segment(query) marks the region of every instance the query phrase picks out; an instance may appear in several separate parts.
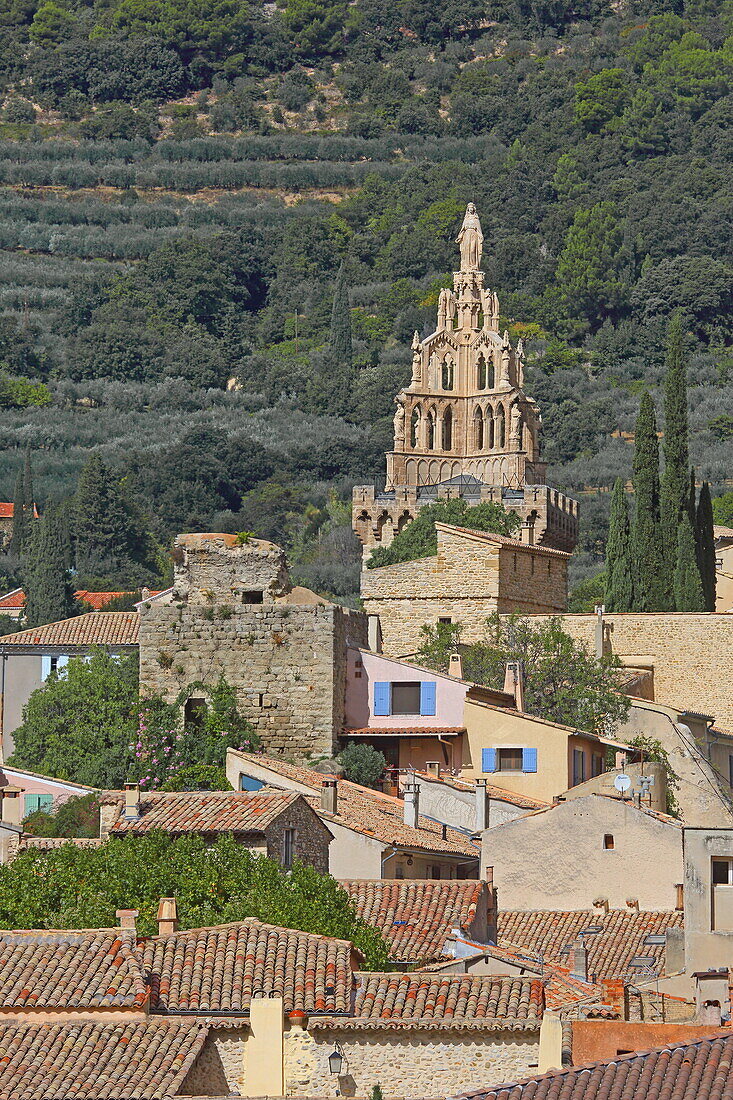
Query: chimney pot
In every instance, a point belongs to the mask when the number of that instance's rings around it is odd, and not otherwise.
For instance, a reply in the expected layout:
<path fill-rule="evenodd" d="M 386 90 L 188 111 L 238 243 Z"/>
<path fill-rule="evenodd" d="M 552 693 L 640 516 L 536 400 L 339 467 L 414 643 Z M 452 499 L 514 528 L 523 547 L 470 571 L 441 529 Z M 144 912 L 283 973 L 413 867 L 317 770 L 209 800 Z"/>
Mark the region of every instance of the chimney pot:
<path fill-rule="evenodd" d="M 582 939 L 579 938 L 573 943 L 570 954 L 570 966 L 571 976 L 584 982 L 588 982 L 588 951 Z"/>
<path fill-rule="evenodd" d="M 332 815 L 337 815 L 338 811 L 338 794 L 337 779 L 331 778 L 322 780 L 321 789 L 321 810 Z"/>
<path fill-rule="evenodd" d="M 514 701 L 515 709 L 520 713 L 524 713 L 524 668 L 521 661 L 507 662 L 505 670 L 504 692 L 514 696 Z"/>
<path fill-rule="evenodd" d="M 680 883 L 675 885 L 676 893 L 676 911 L 684 911 L 684 884 Z"/>
<path fill-rule="evenodd" d="M 135 820 L 139 818 L 140 814 L 140 790 L 138 782 L 125 782 L 124 788 L 125 796 L 125 802 L 124 817 L 128 820 Z"/>
<path fill-rule="evenodd" d="M 405 785 L 403 795 L 404 817 L 404 824 L 414 828 L 419 828 L 419 785 L 412 783 Z"/>
<path fill-rule="evenodd" d="M 448 674 L 459 679 L 463 679 L 462 655 L 458 652 L 450 654 Z"/>
<path fill-rule="evenodd" d="M 598 897 L 594 899 L 593 904 L 594 907 L 603 909 L 604 913 L 607 915 L 609 911 L 609 903 L 608 898 L 604 897 Z"/>
<path fill-rule="evenodd" d="M 487 885 L 493 885 L 494 869 L 493 865 L 489 865 L 485 867 L 484 880 Z"/>
<path fill-rule="evenodd" d="M 139 911 L 135 909 L 121 909 L 116 911 L 116 916 L 122 929 L 129 929 L 135 932 L 136 930 L 136 920 L 139 915 Z"/>
<path fill-rule="evenodd" d="M 475 807 L 476 811 L 475 828 L 475 832 L 481 832 L 488 828 L 489 823 L 488 818 L 487 781 L 484 779 L 477 779 L 475 789 Z"/>
<path fill-rule="evenodd" d="M 627 907 L 639 913 L 639 902 L 638 898 L 627 898 L 626 903 Z"/>
<path fill-rule="evenodd" d="M 158 924 L 158 935 L 164 935 L 177 931 L 179 926 L 176 899 L 172 897 L 160 899 L 157 916 Z"/>
<path fill-rule="evenodd" d="M 4 823 L 20 827 L 22 824 L 23 814 L 22 810 L 23 804 L 21 788 L 9 787 L 4 787 L 1 793 L 2 801 L 1 805 L 0 818 Z"/>

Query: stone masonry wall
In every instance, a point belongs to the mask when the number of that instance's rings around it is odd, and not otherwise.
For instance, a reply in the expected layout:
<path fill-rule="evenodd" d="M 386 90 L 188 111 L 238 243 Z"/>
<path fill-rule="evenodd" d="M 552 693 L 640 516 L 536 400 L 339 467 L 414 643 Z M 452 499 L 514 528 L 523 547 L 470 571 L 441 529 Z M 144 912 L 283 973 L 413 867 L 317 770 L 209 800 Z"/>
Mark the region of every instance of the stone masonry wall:
<path fill-rule="evenodd" d="M 329 873 L 329 843 L 332 838 L 329 831 L 307 803 L 299 801 L 282 813 L 266 830 L 267 854 L 270 858 L 281 863 L 283 858 L 283 842 L 285 829 L 295 828 L 295 857 L 302 862 L 312 866 L 321 873 Z"/>
<path fill-rule="evenodd" d="M 297 605 L 289 604 L 233 605 L 222 599 L 206 605 L 178 601 L 168 605 L 152 603 L 140 609 L 140 688 L 142 694 L 159 693 L 172 702 L 184 687 L 197 679 L 212 685 L 222 674 L 235 690 L 241 711 L 259 733 L 267 751 L 303 759 L 310 755 L 331 754 L 343 721 L 343 685 L 346 673 L 346 637 L 355 645 L 367 644 L 367 621 L 364 615 L 331 605 Z"/>
<path fill-rule="evenodd" d="M 179 1095 L 187 1096 L 242 1095 L 245 1078 L 244 1055 L 246 1039 L 249 1031 L 247 1026 L 241 1027 L 215 1027 L 209 1033 L 204 1048 L 187 1074 Z"/>

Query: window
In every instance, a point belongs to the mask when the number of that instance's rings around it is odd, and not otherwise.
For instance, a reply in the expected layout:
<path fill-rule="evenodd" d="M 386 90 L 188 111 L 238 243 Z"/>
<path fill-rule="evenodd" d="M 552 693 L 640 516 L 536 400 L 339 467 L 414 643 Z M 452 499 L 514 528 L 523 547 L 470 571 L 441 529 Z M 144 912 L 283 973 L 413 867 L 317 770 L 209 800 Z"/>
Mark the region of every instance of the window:
<path fill-rule="evenodd" d="M 536 773 L 538 769 L 537 764 L 537 749 L 533 747 L 517 747 L 495 748 L 482 748 L 482 772 L 513 771 L 527 773 Z"/>
<path fill-rule="evenodd" d="M 733 866 L 733 858 L 712 858 L 711 875 L 711 931 L 733 932 Z"/>
<path fill-rule="evenodd" d="M 586 777 L 586 763 L 584 750 L 580 749 L 573 749 L 573 785 L 577 785 L 585 781 Z"/>
<path fill-rule="evenodd" d="M 436 681 L 423 681 L 419 682 L 374 682 L 373 713 L 376 716 L 402 715 L 431 716 L 436 714 Z"/>
<path fill-rule="evenodd" d="M 440 616 L 437 623 L 441 624 L 450 625 L 452 622 L 452 618 L 449 616 Z"/>
<path fill-rule="evenodd" d="M 449 358 L 444 361 L 441 370 L 441 379 L 442 389 L 446 391 L 452 390 L 454 386 L 454 365 L 452 360 Z"/>
<path fill-rule="evenodd" d="M 25 817 L 40 810 L 50 810 L 53 800 L 52 795 L 47 793 L 37 793 L 26 793 L 24 796 L 24 815 Z"/>
<path fill-rule="evenodd" d="M 603 846 L 604 850 L 614 850 L 615 846 L 614 837 L 612 834 L 604 834 Z"/>
<path fill-rule="evenodd" d="M 497 749 L 497 771 L 522 771 L 523 754 L 521 748 Z"/>
<path fill-rule="evenodd" d="M 729 754 L 729 777 L 728 781 L 730 786 L 733 787 L 733 754 Z"/>
<path fill-rule="evenodd" d="M 251 605 L 262 604 L 263 602 L 263 590 L 247 590 L 242 593 L 242 603 Z"/>
<path fill-rule="evenodd" d="M 733 860 L 727 859 L 712 859 L 712 881 L 714 885 L 733 885 Z"/>
<path fill-rule="evenodd" d="M 486 388 L 487 375 L 485 355 L 480 354 L 477 361 L 477 387 L 480 391 Z"/>
<path fill-rule="evenodd" d="M 201 698 L 192 697 L 186 700 L 184 708 L 184 722 L 189 725 L 196 727 L 201 727 L 207 709 L 205 700 Z"/>
<path fill-rule="evenodd" d="M 295 847 L 296 833 L 294 828 L 285 828 L 283 835 L 283 867 L 288 870 L 292 867 L 295 856 Z"/>
<path fill-rule="evenodd" d="M 440 865 L 432 865 L 430 869 L 430 878 L 434 880 L 441 880 L 441 869 Z"/>
<path fill-rule="evenodd" d="M 255 778 L 240 773 L 240 778 L 239 783 L 241 791 L 255 792 L 263 788 L 265 784 L 261 781 Z"/>
<path fill-rule="evenodd" d="M 592 777 L 600 776 L 604 771 L 604 757 L 600 754 L 593 754 L 591 764 L 591 773 Z"/>
<path fill-rule="evenodd" d="M 442 449 L 445 451 L 450 451 L 452 447 L 452 410 L 448 406 L 445 410 L 442 421 Z"/>

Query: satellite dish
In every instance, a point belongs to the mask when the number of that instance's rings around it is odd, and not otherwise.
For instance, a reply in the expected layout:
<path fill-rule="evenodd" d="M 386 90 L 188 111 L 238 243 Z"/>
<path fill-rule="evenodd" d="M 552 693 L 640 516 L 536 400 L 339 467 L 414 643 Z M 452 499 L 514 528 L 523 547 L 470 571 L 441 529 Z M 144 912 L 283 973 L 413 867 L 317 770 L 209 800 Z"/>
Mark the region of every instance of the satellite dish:
<path fill-rule="evenodd" d="M 624 774 L 619 774 L 614 780 L 614 788 L 623 794 L 631 788 L 631 780 L 629 776 Z"/>

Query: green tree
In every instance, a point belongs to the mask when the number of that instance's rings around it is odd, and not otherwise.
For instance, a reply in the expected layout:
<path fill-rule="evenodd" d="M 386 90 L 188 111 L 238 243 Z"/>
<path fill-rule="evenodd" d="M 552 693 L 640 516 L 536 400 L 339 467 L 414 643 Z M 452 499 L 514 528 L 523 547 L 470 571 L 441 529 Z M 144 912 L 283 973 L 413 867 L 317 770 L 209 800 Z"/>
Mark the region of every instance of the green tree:
<path fill-rule="evenodd" d="M 599 326 L 605 318 L 617 318 L 626 300 L 627 288 L 623 275 L 623 237 L 615 206 L 605 200 L 588 209 L 578 210 L 566 234 L 564 247 L 558 259 L 556 281 L 569 316 L 586 318 L 593 328 Z"/>
<path fill-rule="evenodd" d="M 631 99 L 628 74 L 621 68 L 608 68 L 592 75 L 586 80 L 575 83 L 575 120 L 588 132 L 599 132 L 613 119 L 619 117 Z"/>
<path fill-rule="evenodd" d="M 28 529 L 26 525 L 27 517 L 24 503 L 25 499 L 24 492 L 23 472 L 19 470 L 15 480 L 13 504 L 13 517 L 11 541 L 11 549 L 16 554 L 21 554 L 26 544 L 28 533 Z"/>
<path fill-rule="evenodd" d="M 695 535 L 688 513 L 686 511 L 679 522 L 677 544 L 677 555 L 674 573 L 674 591 L 675 607 L 677 611 L 686 612 L 705 611 L 705 595 L 697 559 Z"/>
<path fill-rule="evenodd" d="M 67 845 L 51 852 L 22 852 L 12 863 L 0 866 L 0 928 L 78 928 L 115 927 L 116 909 L 134 907 L 141 913 L 137 928 L 144 936 L 157 932 L 156 913 L 161 896 L 176 896 L 180 924 L 183 929 L 215 925 L 252 917 L 271 924 L 349 940 L 364 954 L 366 969 L 388 970 L 388 946 L 377 931 L 356 916 L 347 893 L 332 877 L 297 862 L 289 873 L 265 856 L 255 856 L 228 835 L 210 846 L 197 836 L 172 838 L 156 833 L 146 837 L 115 839 L 91 850 Z"/>
<path fill-rule="evenodd" d="M 654 404 L 649 392 L 643 392 L 635 429 L 635 446 L 633 464 L 633 479 L 635 498 L 635 514 L 631 539 L 633 567 L 633 610 L 645 612 L 668 610 L 667 587 L 664 576 L 664 555 L 661 543 L 660 513 L 659 452 Z"/>
<path fill-rule="evenodd" d="M 386 759 L 382 753 L 367 744 L 351 743 L 338 755 L 337 760 L 345 769 L 345 777 L 352 782 L 371 787 L 376 787 L 384 771 L 386 764 Z"/>
<path fill-rule="evenodd" d="M 724 527 L 733 528 L 733 490 L 712 499 L 713 518 L 715 524 Z"/>
<path fill-rule="evenodd" d="M 606 549 L 606 568 L 605 605 L 608 611 L 630 611 L 633 607 L 633 568 L 630 524 L 624 483 L 621 478 L 617 478 L 612 492 L 609 533 Z"/>
<path fill-rule="evenodd" d="M 36 836 L 46 837 L 95 838 L 99 836 L 100 814 L 98 796 L 93 792 L 85 795 L 73 796 L 49 811 L 39 810 L 26 817 L 23 822 L 24 831 Z"/>
<path fill-rule="evenodd" d="M 80 581 L 87 585 L 109 578 L 116 583 L 132 583 L 144 581 L 153 577 L 156 563 L 154 546 L 139 514 L 124 493 L 119 482 L 98 455 L 92 455 L 82 470 L 73 502 L 73 527 L 76 563 Z"/>
<path fill-rule="evenodd" d="M 24 554 L 23 571 L 25 595 L 25 617 L 28 626 L 35 626 L 68 618 L 78 611 L 70 578 L 65 541 L 65 520 L 58 508 L 49 508 L 40 521 L 35 523 Z"/>
<path fill-rule="evenodd" d="M 367 563 L 368 569 L 434 555 L 437 551 L 437 534 L 435 524 L 439 522 L 509 536 L 513 534 L 520 525 L 520 520 L 515 514 L 492 502 L 486 502 L 472 506 L 462 499 L 440 501 L 422 508 L 415 519 L 406 526 L 395 538 L 389 548 L 378 547 L 372 553 Z"/>
<path fill-rule="evenodd" d="M 664 466 L 660 494 L 660 526 L 662 546 L 665 557 L 665 576 L 668 580 L 670 602 L 672 595 L 672 582 L 677 555 L 677 536 L 681 515 L 689 508 L 690 476 L 688 439 L 687 374 L 683 343 L 684 333 L 681 316 L 678 311 L 671 319 L 668 329 L 665 382 L 664 387 Z"/>
<path fill-rule="evenodd" d="M 336 363 L 351 370 L 353 363 L 351 314 L 348 288 L 343 262 L 339 269 L 333 299 L 329 343 L 329 349 Z"/>
<path fill-rule="evenodd" d="M 102 649 L 96 649 L 88 660 L 73 659 L 62 669 L 52 674 L 43 686 L 32 693 L 24 709 L 22 723 L 14 733 L 15 749 L 12 759 L 16 765 L 44 774 L 96 787 L 120 787 L 126 779 L 131 746 L 137 731 L 137 656 L 116 659 Z"/>
<path fill-rule="evenodd" d="M 620 661 L 612 655 L 598 659 L 563 630 L 561 618 L 552 618 L 537 625 L 516 615 L 504 616 L 494 614 L 488 620 L 483 641 L 461 646 L 464 674 L 467 679 L 498 689 L 503 687 L 507 661 L 519 661 L 523 665 L 525 678 L 525 707 L 528 713 L 556 722 L 610 737 L 628 714 L 629 700 L 620 693 Z M 439 628 L 423 626 L 424 641 L 418 652 L 423 663 L 445 672 L 448 668 L 448 658 L 460 634 L 460 628 L 441 632 Z"/>
<path fill-rule="evenodd" d="M 695 521 L 695 536 L 698 568 L 700 573 L 705 600 L 705 610 L 714 612 L 716 603 L 716 561 L 713 511 L 709 483 L 705 480 L 701 487 L 698 500 Z"/>
<path fill-rule="evenodd" d="M 354 408 L 354 389 L 356 381 L 353 365 L 352 332 L 349 296 L 343 263 L 339 269 L 333 297 L 328 347 L 311 356 L 312 377 L 309 388 L 310 403 L 316 411 L 326 414 L 348 416 Z"/>
<path fill-rule="evenodd" d="M 581 581 L 571 589 L 568 599 L 568 612 L 573 613 L 592 613 L 597 605 L 604 603 L 606 590 L 606 574 L 604 570 Z"/>

